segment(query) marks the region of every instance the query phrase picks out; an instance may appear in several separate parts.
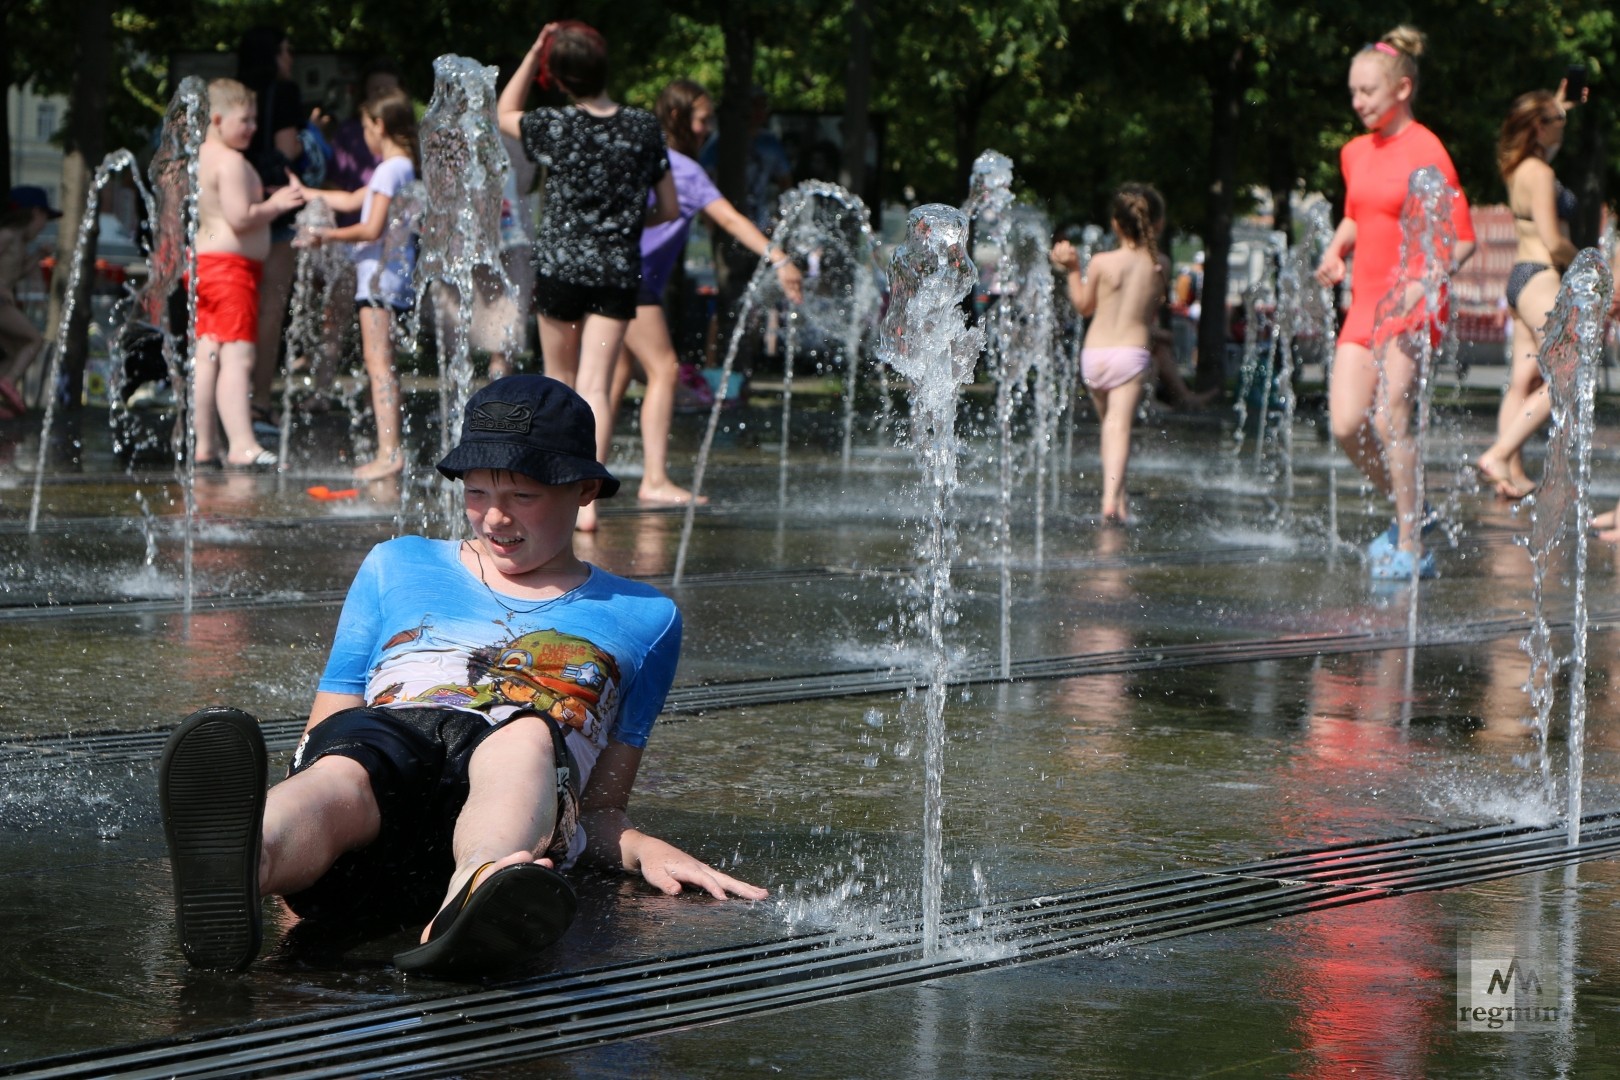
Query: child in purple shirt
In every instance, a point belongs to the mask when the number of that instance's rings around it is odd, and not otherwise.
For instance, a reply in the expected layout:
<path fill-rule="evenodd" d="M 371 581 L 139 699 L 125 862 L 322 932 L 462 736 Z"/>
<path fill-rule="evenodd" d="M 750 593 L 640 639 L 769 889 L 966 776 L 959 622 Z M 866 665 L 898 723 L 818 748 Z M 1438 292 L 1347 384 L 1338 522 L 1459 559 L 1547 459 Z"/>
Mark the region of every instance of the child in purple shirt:
<path fill-rule="evenodd" d="M 685 504 L 692 498 L 691 492 L 671 482 L 667 472 L 667 449 L 679 365 L 660 303 L 664 286 L 684 250 L 691 222 L 700 213 L 761 258 L 770 256 L 784 294 L 795 304 L 802 300 L 802 274 L 797 266 L 719 192 L 694 157 L 711 129 L 715 109 L 702 86 L 689 80 L 676 80 L 664 87 L 654 107 L 664 132 L 679 208 L 678 219 L 644 229 L 641 240 L 642 278 L 634 319 L 628 327 L 613 382 L 613 416 L 632 375 L 632 363 L 641 367 L 647 384 L 641 412 L 644 466 L 637 499 L 648 503 Z"/>

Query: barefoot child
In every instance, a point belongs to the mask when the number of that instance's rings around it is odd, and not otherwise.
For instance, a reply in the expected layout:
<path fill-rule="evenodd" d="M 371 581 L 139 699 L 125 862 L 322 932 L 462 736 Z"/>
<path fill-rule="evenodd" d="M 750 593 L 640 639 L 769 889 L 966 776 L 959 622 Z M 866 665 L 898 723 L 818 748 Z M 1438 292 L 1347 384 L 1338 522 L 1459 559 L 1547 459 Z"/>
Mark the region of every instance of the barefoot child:
<path fill-rule="evenodd" d="M 579 509 L 620 486 L 596 459 L 594 415 L 574 390 L 541 375 L 497 379 L 468 400 L 460 443 L 437 466 L 446 477 L 463 481 L 468 540 L 398 537 L 372 549 L 349 591 L 306 729 L 286 779 L 265 793 L 266 752 L 257 722 L 239 710 L 215 707 L 193 714 L 169 737 L 160 771 L 160 798 L 173 869 L 179 937 L 188 961 L 202 968 L 245 968 L 259 953 L 262 895 L 279 895 L 298 916 L 343 924 L 422 925 L 421 944 L 394 957 L 399 971 L 472 978 L 524 966 L 566 930 L 574 914 L 574 890 L 560 873 L 578 861 L 637 875 L 668 896 L 692 885 L 718 899 L 766 894 L 633 827 L 626 810 L 646 743 L 673 680 L 682 626 L 674 603 L 651 588 L 582 563 L 572 548 Z"/>
<path fill-rule="evenodd" d="M 361 212 L 358 224 L 313 230 L 299 243 L 353 242 L 357 276 L 356 297 L 364 359 L 377 427 L 377 445 L 375 458 L 354 468 L 356 480 L 376 480 L 402 472 L 404 464 L 401 441 L 402 411 L 399 377 L 395 368 L 392 337 L 395 317 L 411 309 L 415 298 L 412 281 L 415 252 L 414 240 L 385 246 L 384 238 L 390 202 L 417 176 L 418 148 L 415 112 L 408 97 L 396 88 L 366 101 L 360 108 L 364 138 L 378 161 L 367 186 L 351 191 L 308 190 L 307 196 L 323 198 L 335 213 Z"/>
<path fill-rule="evenodd" d="M 1101 427 L 1102 494 L 1101 511 L 1104 521 L 1122 523 L 1128 520 L 1126 481 L 1132 424 L 1141 393 L 1143 377 L 1151 365 L 1150 345 L 1155 318 L 1167 295 L 1166 270 L 1154 247 L 1152 207 L 1156 192 L 1146 185 L 1124 185 L 1114 197 L 1111 213 L 1120 248 L 1094 256 L 1082 275 L 1077 250 L 1066 240 L 1053 247 L 1052 262 L 1066 272 L 1068 296 L 1077 312 L 1089 320 L 1081 353 L 1082 379 L 1094 401 Z"/>
<path fill-rule="evenodd" d="M 252 143 L 257 124 L 254 94 L 234 79 L 214 79 L 209 85 L 210 124 L 199 154 L 197 254 L 197 350 L 193 364 L 195 423 L 195 461 L 238 468 L 269 469 L 278 466 L 277 454 L 260 446 L 252 428 L 252 384 L 258 332 L 259 287 L 270 246 L 270 225 L 279 215 L 303 205 L 303 192 L 295 182 L 265 197 L 261 179 L 243 153 Z M 227 448 L 223 459 L 218 454 L 218 429 L 223 426 Z"/>
<path fill-rule="evenodd" d="M 802 274 L 792 260 L 719 192 L 695 159 L 711 131 L 714 109 L 706 90 L 697 83 L 683 79 L 670 82 L 658 97 L 654 110 L 664 129 L 679 205 L 678 219 L 644 229 L 641 238 L 641 282 L 634 319 L 626 331 L 623 349 L 614 372 L 610 414 L 614 417 L 632 376 L 632 365 L 640 365 L 647 387 L 640 411 L 644 467 L 637 498 L 646 503 L 685 505 L 693 495 L 670 479 L 667 470 L 667 454 L 680 366 L 665 319 L 661 294 L 676 264 L 683 256 L 691 220 L 700 213 L 758 257 L 769 257 L 784 296 L 795 305 L 803 300 Z"/>

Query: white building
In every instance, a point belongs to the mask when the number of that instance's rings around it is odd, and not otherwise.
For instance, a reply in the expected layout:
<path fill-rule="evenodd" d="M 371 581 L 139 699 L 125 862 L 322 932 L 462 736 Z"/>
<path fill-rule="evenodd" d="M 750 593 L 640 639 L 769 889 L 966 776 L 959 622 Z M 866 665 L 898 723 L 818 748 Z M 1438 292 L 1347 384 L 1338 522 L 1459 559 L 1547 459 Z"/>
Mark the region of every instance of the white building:
<path fill-rule="evenodd" d="M 65 96 L 38 94 L 31 83 L 7 88 L 7 107 L 10 136 L 10 169 L 12 185 L 29 185 L 41 187 L 47 192 L 52 206 L 60 209 L 63 151 L 53 140 L 66 122 L 69 102 Z"/>

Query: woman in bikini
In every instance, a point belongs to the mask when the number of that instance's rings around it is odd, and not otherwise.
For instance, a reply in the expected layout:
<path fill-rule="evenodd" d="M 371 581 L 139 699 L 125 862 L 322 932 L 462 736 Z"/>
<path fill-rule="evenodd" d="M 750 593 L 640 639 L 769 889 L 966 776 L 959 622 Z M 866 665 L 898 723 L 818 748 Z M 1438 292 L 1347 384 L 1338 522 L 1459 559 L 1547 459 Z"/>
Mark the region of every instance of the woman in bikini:
<path fill-rule="evenodd" d="M 1523 468 L 1521 446 L 1549 420 L 1551 403 L 1537 364 L 1545 321 L 1554 303 L 1562 274 L 1577 254 L 1567 227 L 1576 207 L 1573 194 L 1557 181 L 1550 164 L 1564 137 L 1567 110 L 1575 104 L 1565 97 L 1567 83 L 1560 83 L 1557 93 L 1540 90 L 1520 95 L 1513 103 L 1499 135 L 1497 156 L 1515 221 L 1517 252 L 1505 291 L 1514 316 L 1510 377 L 1499 412 L 1497 441 L 1478 458 L 1478 470 L 1502 498 L 1520 499 L 1535 488 Z"/>

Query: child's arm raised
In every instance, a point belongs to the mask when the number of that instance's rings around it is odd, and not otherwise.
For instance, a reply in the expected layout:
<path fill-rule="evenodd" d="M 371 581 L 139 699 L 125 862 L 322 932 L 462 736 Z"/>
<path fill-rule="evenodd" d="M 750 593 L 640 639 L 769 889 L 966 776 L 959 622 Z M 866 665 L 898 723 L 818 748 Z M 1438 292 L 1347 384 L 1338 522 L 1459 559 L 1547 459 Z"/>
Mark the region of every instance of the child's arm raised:
<path fill-rule="evenodd" d="M 304 205 L 304 189 L 296 181 L 276 190 L 262 201 L 254 202 L 253 197 L 259 190 L 256 175 L 244 157 L 235 153 L 223 162 L 217 181 L 217 191 L 221 213 L 227 225 L 239 235 L 266 227 L 281 215 Z"/>
<path fill-rule="evenodd" d="M 548 23 L 542 30 L 499 95 L 497 102 L 497 116 L 498 126 L 502 133 L 514 139 L 521 139 L 520 123 L 527 98 L 529 85 L 538 74 L 542 49 L 548 38 L 554 31 L 555 23 Z"/>
<path fill-rule="evenodd" d="M 628 872 L 639 872 L 648 883 L 668 895 L 676 895 L 687 885 L 700 888 L 720 900 L 732 895 L 748 899 L 764 899 L 768 894 L 766 890 L 741 881 L 719 871 L 666 842 L 635 829 L 628 817 L 626 809 L 643 750 L 612 740 L 599 757 L 582 797 L 579 823 L 586 833 L 588 843 L 582 858 L 601 866 L 619 867 Z"/>

